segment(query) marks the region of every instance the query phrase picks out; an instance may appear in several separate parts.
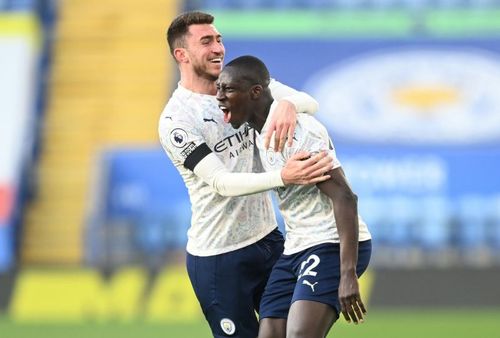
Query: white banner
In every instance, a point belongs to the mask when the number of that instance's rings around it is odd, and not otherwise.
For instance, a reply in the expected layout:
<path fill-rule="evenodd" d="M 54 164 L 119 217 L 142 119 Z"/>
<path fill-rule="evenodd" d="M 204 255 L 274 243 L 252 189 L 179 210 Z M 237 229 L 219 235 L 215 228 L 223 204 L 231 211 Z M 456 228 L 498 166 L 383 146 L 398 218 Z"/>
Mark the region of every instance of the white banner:
<path fill-rule="evenodd" d="M 0 191 L 11 191 L 10 198 L 14 198 L 19 184 L 22 164 L 32 143 L 32 133 L 34 126 L 34 114 L 36 95 L 36 82 L 38 55 L 38 50 L 36 42 L 36 29 L 35 18 L 30 15 L 17 15 L 0 17 Z M 12 201 L 2 201 L 10 206 Z M 5 221 L 0 218 L 0 223 Z M 7 211 L 7 217 L 11 211 Z"/>

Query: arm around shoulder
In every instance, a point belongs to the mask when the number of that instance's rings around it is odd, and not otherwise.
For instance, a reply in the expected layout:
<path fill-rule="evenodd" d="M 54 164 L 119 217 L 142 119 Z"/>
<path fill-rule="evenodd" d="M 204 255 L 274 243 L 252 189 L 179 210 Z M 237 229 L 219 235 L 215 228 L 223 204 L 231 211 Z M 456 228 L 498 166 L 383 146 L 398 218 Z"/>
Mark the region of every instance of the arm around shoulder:
<path fill-rule="evenodd" d="M 214 191 L 223 196 L 241 196 L 258 193 L 278 187 L 284 186 L 280 171 L 273 171 L 261 173 L 233 173 L 229 171 L 215 154 L 210 153 L 197 163 L 193 170 L 193 172 L 212 188 Z"/>
<path fill-rule="evenodd" d="M 303 91 L 299 91 L 281 83 L 273 79 L 269 86 L 272 95 L 275 100 L 280 101 L 285 100 L 291 103 L 295 108 L 296 112 L 302 113 L 306 113 L 310 115 L 314 115 L 319 109 L 319 103 L 311 96 Z"/>

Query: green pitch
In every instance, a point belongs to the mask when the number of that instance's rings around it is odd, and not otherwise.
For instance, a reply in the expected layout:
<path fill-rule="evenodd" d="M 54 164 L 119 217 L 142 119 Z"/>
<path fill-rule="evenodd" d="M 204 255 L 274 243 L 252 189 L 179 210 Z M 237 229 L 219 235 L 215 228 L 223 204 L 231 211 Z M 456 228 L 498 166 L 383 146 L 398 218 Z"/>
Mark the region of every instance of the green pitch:
<path fill-rule="evenodd" d="M 437 310 L 433 311 L 425 310 L 373 310 L 368 314 L 366 322 L 360 325 L 349 325 L 342 321 L 336 324 L 328 337 L 355 338 L 444 338 L 498 337 L 500 329 L 500 309 L 495 310 Z M 81 324 L 16 324 L 3 317 L 0 321 L 0 337 L 5 338 L 112 338 L 157 338 L 161 337 L 170 338 L 207 338 L 211 337 L 207 326 L 204 322 L 172 325 L 162 324 L 150 324 L 138 322 L 126 324 L 121 323 Z"/>

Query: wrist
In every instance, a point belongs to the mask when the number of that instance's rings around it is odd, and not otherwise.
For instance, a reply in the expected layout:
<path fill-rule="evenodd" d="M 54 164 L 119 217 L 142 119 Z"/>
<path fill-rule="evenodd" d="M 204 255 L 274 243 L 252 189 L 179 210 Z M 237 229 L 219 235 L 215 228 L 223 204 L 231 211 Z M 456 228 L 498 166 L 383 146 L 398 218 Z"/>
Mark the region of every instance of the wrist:
<path fill-rule="evenodd" d="M 293 101 L 289 97 L 285 97 L 279 100 L 278 99 L 278 104 L 285 105 L 289 106 L 295 109 L 295 105 Z"/>
<path fill-rule="evenodd" d="M 290 181 L 284 176 L 286 175 L 285 172 L 285 168 L 283 168 L 280 172 L 280 177 L 282 184 L 281 186 L 283 187 L 290 184 Z"/>
<path fill-rule="evenodd" d="M 275 187 L 283 187 L 287 184 L 285 181 L 285 179 L 283 173 L 284 169 L 280 169 L 282 170 L 278 170 L 274 171 L 273 180 Z"/>
<path fill-rule="evenodd" d="M 297 108 L 298 106 L 296 101 L 292 95 L 284 97 L 277 102 L 281 103 L 282 102 L 287 105 L 291 108 L 297 112 Z"/>
<path fill-rule="evenodd" d="M 356 267 L 354 266 L 350 266 L 343 268 L 341 266 L 341 276 L 348 275 L 356 275 Z"/>

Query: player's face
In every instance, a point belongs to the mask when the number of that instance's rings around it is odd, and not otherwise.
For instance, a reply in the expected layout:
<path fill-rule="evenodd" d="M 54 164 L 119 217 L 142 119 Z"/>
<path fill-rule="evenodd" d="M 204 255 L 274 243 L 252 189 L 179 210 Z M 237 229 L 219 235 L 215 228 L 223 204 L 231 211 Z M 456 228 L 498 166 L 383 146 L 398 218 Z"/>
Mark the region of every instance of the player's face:
<path fill-rule="evenodd" d="M 196 75 L 210 80 L 215 81 L 219 75 L 222 69 L 225 50 L 220 33 L 216 29 L 212 24 L 201 24 L 199 25 L 191 25 L 189 28 L 189 32 L 186 37 L 186 52 L 193 71 Z"/>
<path fill-rule="evenodd" d="M 252 101 L 250 94 L 251 89 L 247 83 L 235 79 L 230 70 L 224 69 L 217 80 L 217 95 L 216 97 L 219 103 L 220 108 L 224 114 L 224 121 L 231 124 L 236 129 L 246 122 L 248 122 L 253 112 Z"/>

